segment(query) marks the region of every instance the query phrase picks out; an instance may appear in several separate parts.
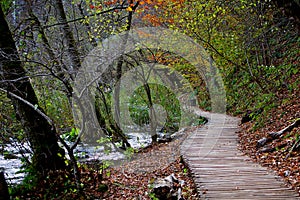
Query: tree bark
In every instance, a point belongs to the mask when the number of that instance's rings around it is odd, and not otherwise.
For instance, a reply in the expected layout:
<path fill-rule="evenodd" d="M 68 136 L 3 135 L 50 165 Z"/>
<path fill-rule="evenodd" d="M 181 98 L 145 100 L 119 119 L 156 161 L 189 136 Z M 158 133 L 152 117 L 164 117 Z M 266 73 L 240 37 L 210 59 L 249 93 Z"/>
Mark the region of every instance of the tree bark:
<path fill-rule="evenodd" d="M 80 67 L 81 63 L 80 62 L 80 55 L 78 51 L 77 47 L 73 34 L 69 25 L 67 21 L 66 15 L 64 9 L 62 0 L 55 0 L 54 3 L 56 10 L 56 17 L 58 22 L 61 26 L 61 30 L 63 34 L 64 41 L 66 44 L 66 53 L 70 60 L 70 65 L 69 70 L 70 68 L 70 74 L 73 74 L 73 78 Z"/>
<path fill-rule="evenodd" d="M 49 124 L 47 120 L 34 109 L 26 104 L 25 102 L 8 94 L 9 99 L 10 98 L 15 110 L 17 118 L 21 123 L 31 145 L 33 152 L 32 162 L 31 165 L 33 174 L 41 176 L 46 175 L 51 170 L 56 170 L 65 168 L 64 155 L 64 150 L 59 147 L 57 142 L 58 142 L 56 130 L 52 124 Z M 0 39 L 0 78 L 3 82 L 0 86 L 6 90 L 14 94 L 36 106 L 39 110 L 43 111 L 38 105 L 38 100 L 28 77 L 26 78 L 26 72 L 20 61 L 17 50 L 2 9 L 0 9 L 0 34 L 4 39 Z"/>
<path fill-rule="evenodd" d="M 2 170 L 0 173 L 0 200 L 7 200 L 11 199 L 9 197 L 8 187 L 7 183 L 5 179 L 4 173 Z"/>

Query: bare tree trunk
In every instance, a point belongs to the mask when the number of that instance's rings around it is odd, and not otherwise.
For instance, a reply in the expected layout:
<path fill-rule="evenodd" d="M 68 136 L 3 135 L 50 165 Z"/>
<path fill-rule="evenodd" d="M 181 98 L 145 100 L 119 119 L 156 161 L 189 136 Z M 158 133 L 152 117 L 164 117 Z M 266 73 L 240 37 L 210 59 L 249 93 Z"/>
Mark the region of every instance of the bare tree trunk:
<path fill-rule="evenodd" d="M 150 117 L 150 131 L 152 142 L 152 143 L 156 143 L 158 137 L 156 132 L 157 126 L 157 119 L 155 111 L 154 106 L 152 99 L 151 93 L 151 89 L 148 83 L 145 83 L 144 86 L 144 88 L 146 92 L 148 100 L 149 105 Z"/>
<path fill-rule="evenodd" d="M 23 126 L 33 150 L 32 164 L 33 172 L 31 173 L 37 174 L 41 176 L 46 175 L 50 170 L 65 169 L 64 154 L 64 150 L 59 147 L 58 144 L 56 129 L 42 116 L 36 111 L 19 99 L 11 95 L 8 95 L 12 102 L 17 116 Z M 0 72 L 1 70 L 0 78 L 4 83 L 0 85 L 4 89 L 18 96 L 34 105 L 41 110 L 38 105 L 38 100 L 32 87 L 29 78 L 26 78 L 26 72 L 22 66 L 20 61 L 16 47 L 4 15 L 1 8 L 0 10 L 0 34 L 4 39 L 0 39 Z"/>
<path fill-rule="evenodd" d="M 112 128 L 115 130 L 118 136 L 118 137 L 122 138 L 122 146 L 123 148 L 130 147 L 130 145 L 126 138 L 126 137 L 122 131 L 119 126 L 120 120 L 120 82 L 122 75 L 122 67 L 124 62 L 124 58 L 122 54 L 119 58 L 117 65 L 117 70 L 116 79 L 117 81 L 115 85 L 114 104 L 115 108 L 114 110 L 115 122 L 117 123 L 112 124 Z M 132 19 L 133 14 L 136 8 L 138 7 L 139 3 L 136 3 L 132 11 L 129 11 L 127 18 L 127 22 L 125 31 L 129 31 L 131 29 Z M 121 45 L 121 49 L 123 50 L 125 49 L 128 37 L 127 34 Z M 130 1 L 131 5 L 133 2 L 134 1 Z"/>
<path fill-rule="evenodd" d="M 54 68 L 52 69 L 48 69 L 51 71 L 52 75 L 59 79 L 64 85 L 66 89 L 66 94 L 69 98 L 72 94 L 73 90 L 69 80 L 70 78 L 67 74 L 68 68 L 64 63 L 59 60 L 52 49 L 47 37 L 41 24 L 39 20 L 32 10 L 31 5 L 28 5 L 27 10 L 30 17 L 32 18 L 33 22 L 33 31 L 37 32 L 38 37 L 41 37 L 42 42 L 42 46 L 49 56 L 50 60 L 54 63 Z"/>
<path fill-rule="evenodd" d="M 80 67 L 80 55 L 78 51 L 77 47 L 73 34 L 69 25 L 67 21 L 66 15 L 64 9 L 62 0 L 54 0 L 54 4 L 56 9 L 56 17 L 58 22 L 61 26 L 61 30 L 63 34 L 64 41 L 66 44 L 67 49 L 66 50 L 67 56 L 68 56 L 70 60 L 70 64 L 69 71 L 70 69 L 70 74 L 73 74 L 73 78 Z"/>

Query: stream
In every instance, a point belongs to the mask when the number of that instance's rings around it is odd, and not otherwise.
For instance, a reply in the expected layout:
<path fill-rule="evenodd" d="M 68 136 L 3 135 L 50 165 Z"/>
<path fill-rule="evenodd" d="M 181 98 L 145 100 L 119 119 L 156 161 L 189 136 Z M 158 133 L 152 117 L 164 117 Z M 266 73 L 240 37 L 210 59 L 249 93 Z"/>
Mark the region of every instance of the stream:
<path fill-rule="evenodd" d="M 24 173 L 20 171 L 22 164 L 21 158 L 27 157 L 29 160 L 30 154 L 30 148 L 27 143 L 21 144 L 18 142 L 11 139 L 10 143 L 6 144 L 2 144 L 1 148 L 3 153 L 0 154 L 0 169 L 3 169 L 5 173 L 5 176 L 9 185 L 18 184 L 22 181 L 25 175 Z M 81 143 L 79 143 L 74 153 L 80 162 L 85 162 L 97 160 L 104 160 L 114 162 L 112 163 L 127 159 L 125 155 L 118 147 L 114 147 L 111 143 L 109 152 L 108 154 L 103 145 L 92 145 Z M 151 144 L 151 135 L 141 132 L 134 132 L 130 133 L 127 133 L 128 141 L 134 149 L 145 147 Z M 158 136 L 161 137 L 162 135 Z"/>

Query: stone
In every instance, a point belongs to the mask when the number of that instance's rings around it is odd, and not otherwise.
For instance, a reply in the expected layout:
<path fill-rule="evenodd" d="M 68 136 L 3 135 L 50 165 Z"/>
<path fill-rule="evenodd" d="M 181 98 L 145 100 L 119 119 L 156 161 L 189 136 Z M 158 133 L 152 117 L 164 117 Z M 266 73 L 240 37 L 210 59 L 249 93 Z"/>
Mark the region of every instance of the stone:
<path fill-rule="evenodd" d="M 181 195 L 182 187 L 184 183 L 184 181 L 179 181 L 173 174 L 170 175 L 164 178 L 160 178 L 154 181 L 152 190 L 151 191 L 155 196 L 157 198 L 160 200 L 183 200 L 182 196 Z"/>

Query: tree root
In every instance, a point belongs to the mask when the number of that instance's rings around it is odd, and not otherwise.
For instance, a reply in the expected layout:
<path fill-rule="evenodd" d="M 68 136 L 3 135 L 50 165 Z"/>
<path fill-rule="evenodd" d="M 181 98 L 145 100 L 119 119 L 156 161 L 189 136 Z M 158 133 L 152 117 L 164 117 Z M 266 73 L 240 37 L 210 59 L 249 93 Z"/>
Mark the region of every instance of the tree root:
<path fill-rule="evenodd" d="M 269 133 L 267 137 L 264 137 L 258 140 L 256 146 L 257 148 L 261 148 L 262 147 L 268 143 L 282 136 L 284 133 L 289 132 L 300 125 L 300 118 L 297 119 L 290 125 L 277 132 L 273 132 Z M 298 146 L 300 145 L 295 145 Z"/>

